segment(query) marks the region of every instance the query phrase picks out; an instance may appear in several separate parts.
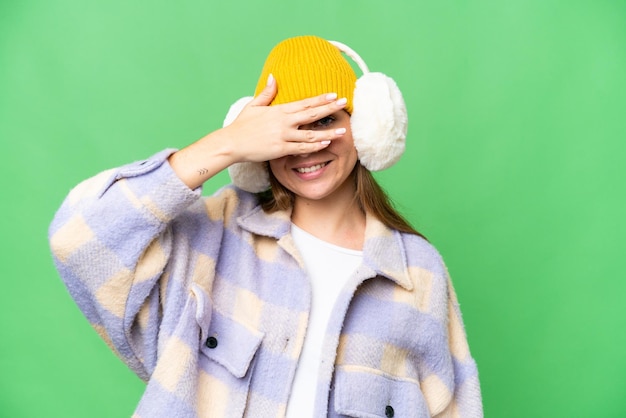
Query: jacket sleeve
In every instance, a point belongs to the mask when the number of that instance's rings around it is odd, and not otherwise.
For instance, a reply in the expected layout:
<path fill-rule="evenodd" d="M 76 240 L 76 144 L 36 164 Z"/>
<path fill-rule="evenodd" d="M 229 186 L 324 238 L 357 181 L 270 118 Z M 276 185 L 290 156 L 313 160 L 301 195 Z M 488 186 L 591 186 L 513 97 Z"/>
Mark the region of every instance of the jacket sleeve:
<path fill-rule="evenodd" d="M 418 338 L 419 358 L 418 364 L 420 389 L 423 394 L 431 416 L 439 418 L 483 418 L 482 400 L 477 365 L 471 354 L 456 293 L 445 263 L 436 248 L 424 240 L 410 235 L 406 235 L 407 259 L 415 286 L 417 309 L 424 315 L 422 323 L 431 325 L 424 327 Z"/>
<path fill-rule="evenodd" d="M 447 305 L 448 316 L 447 320 L 449 349 L 451 357 L 454 376 L 454 389 L 451 399 L 443 411 L 434 416 L 439 417 L 458 417 L 479 418 L 483 417 L 482 399 L 476 362 L 471 355 L 457 297 L 451 280 L 446 270 L 448 296 Z"/>
<path fill-rule="evenodd" d="M 55 264 L 70 293 L 93 327 L 118 355 L 144 380 L 148 378 L 155 363 L 159 329 L 163 311 L 162 295 L 167 287 L 168 295 L 183 297 L 184 292 L 168 281 L 164 271 L 172 253 L 172 221 L 200 198 L 200 190 L 191 190 L 184 185 L 172 170 L 166 160 L 173 150 L 166 150 L 146 160 L 103 172 L 81 183 L 71 191 L 56 214 L 49 230 L 49 240 Z"/>

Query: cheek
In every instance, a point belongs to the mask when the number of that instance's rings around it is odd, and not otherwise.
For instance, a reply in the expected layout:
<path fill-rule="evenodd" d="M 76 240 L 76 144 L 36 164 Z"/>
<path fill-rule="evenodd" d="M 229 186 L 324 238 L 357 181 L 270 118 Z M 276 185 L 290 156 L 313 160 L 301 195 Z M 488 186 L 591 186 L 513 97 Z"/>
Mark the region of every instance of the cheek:
<path fill-rule="evenodd" d="M 283 183 L 285 166 L 285 158 L 279 158 L 281 159 L 270 160 L 268 163 L 268 168 L 274 176 L 281 184 Z"/>
<path fill-rule="evenodd" d="M 347 160 L 352 161 L 352 160 L 356 161 L 358 158 L 358 154 L 351 137 L 350 138 L 346 138 L 347 140 L 337 144 L 338 146 L 336 150 L 337 153 L 344 156 Z"/>
<path fill-rule="evenodd" d="M 278 158 L 280 159 L 276 159 L 268 161 L 268 168 L 275 174 L 279 171 L 281 167 L 284 167 L 284 164 L 285 158 Z"/>

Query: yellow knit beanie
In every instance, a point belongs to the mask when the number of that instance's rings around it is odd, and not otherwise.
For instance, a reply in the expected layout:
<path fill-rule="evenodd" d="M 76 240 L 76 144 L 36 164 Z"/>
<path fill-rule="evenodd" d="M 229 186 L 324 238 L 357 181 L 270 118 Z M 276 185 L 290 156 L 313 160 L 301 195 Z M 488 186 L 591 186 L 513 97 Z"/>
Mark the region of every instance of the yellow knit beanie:
<path fill-rule="evenodd" d="M 347 104 L 344 109 L 351 114 L 353 110 L 353 94 L 357 78 L 355 72 L 336 46 L 321 38 L 314 36 L 301 36 L 284 40 L 274 47 L 267 58 L 256 88 L 255 97 L 264 89 L 267 83 L 268 76 L 272 74 L 276 81 L 278 89 L 275 97 L 271 104 L 281 104 L 327 93 L 336 92 L 339 98 L 347 97 Z"/>

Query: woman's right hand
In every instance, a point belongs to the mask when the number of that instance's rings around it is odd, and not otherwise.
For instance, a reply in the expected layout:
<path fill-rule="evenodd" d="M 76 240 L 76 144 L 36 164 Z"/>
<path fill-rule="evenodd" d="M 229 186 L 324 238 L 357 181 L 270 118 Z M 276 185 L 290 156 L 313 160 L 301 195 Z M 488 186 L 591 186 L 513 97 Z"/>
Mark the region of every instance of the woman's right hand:
<path fill-rule="evenodd" d="M 336 93 L 330 93 L 293 102 L 273 106 L 269 106 L 277 92 L 277 84 L 272 75 L 269 76 L 267 85 L 261 93 L 248 104 L 231 124 L 223 129 L 232 146 L 233 154 L 233 162 L 262 162 L 282 157 L 287 155 L 306 154 L 316 152 L 328 146 L 332 140 L 337 139 L 345 134 L 345 129 L 326 129 L 304 130 L 299 128 L 321 119 L 345 107 L 346 99 L 342 98 L 338 100 Z"/>
<path fill-rule="evenodd" d="M 335 139 L 339 138 L 345 134 L 345 129 L 300 129 L 300 127 L 314 122 L 332 114 L 345 107 L 346 98 L 337 99 L 336 94 L 331 93 L 279 105 L 270 106 L 279 86 L 271 75 L 264 90 L 248 104 L 231 124 L 213 132 L 170 156 L 168 160 L 172 168 L 183 182 L 193 190 L 220 171 L 237 162 L 262 162 L 290 155 L 314 153 L 325 148 Z"/>

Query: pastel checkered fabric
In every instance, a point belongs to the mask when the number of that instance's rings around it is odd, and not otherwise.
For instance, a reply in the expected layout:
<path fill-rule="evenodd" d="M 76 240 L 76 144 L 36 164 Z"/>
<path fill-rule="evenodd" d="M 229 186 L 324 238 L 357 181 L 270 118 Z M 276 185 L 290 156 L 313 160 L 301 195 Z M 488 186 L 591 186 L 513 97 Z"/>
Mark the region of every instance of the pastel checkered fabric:
<path fill-rule="evenodd" d="M 168 149 L 147 160 L 101 173 L 72 189 L 50 227 L 50 242 L 57 268 L 73 298 L 98 333 L 139 377 L 148 383 L 134 417 L 284 417 L 296 364 L 304 342 L 311 296 L 310 284 L 290 234 L 290 212 L 265 213 L 258 207 L 256 197 L 231 186 L 206 199 L 185 187 L 165 160 L 173 151 Z M 343 290 L 333 310 L 323 345 L 323 358 L 319 367 L 316 406 L 311 417 L 398 417 L 481 417 L 482 407 L 476 364 L 470 354 L 455 294 L 439 254 L 424 239 L 388 229 L 377 220 L 367 216 L 363 262 Z"/>

